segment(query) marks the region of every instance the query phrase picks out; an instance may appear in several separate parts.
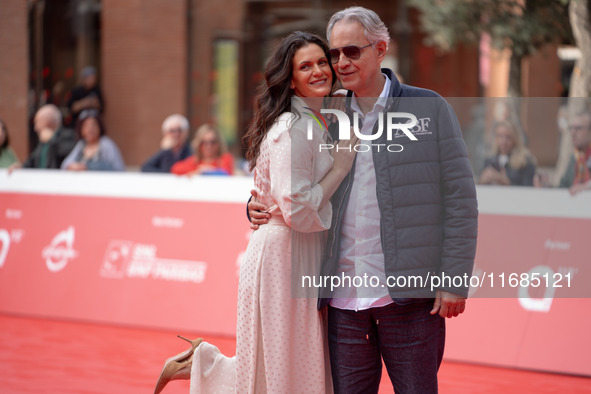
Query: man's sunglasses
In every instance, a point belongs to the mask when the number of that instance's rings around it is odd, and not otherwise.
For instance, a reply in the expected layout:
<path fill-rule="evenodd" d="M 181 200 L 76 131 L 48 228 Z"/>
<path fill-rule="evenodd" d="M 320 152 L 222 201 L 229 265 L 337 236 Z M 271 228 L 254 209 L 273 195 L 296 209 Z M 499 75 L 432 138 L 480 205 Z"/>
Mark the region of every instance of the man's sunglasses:
<path fill-rule="evenodd" d="M 340 58 L 340 52 L 342 51 L 345 57 L 350 59 L 355 60 L 359 59 L 361 55 L 361 50 L 371 46 L 374 44 L 368 44 L 368 45 L 361 47 L 354 46 L 352 45 L 339 48 L 333 48 L 329 50 L 330 55 L 332 64 L 337 64 Z"/>

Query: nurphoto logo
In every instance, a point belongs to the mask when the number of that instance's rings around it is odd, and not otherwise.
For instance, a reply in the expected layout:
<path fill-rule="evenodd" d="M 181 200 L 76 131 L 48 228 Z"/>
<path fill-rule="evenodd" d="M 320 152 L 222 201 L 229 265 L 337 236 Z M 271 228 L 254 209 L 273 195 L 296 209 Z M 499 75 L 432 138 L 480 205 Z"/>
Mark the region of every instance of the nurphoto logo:
<path fill-rule="evenodd" d="M 413 134 L 412 129 L 416 127 L 418 123 L 416 116 L 410 113 L 404 112 L 397 112 L 379 113 L 377 121 L 377 129 L 374 134 L 362 134 L 359 129 L 359 114 L 353 111 L 353 120 L 352 125 L 348 114 L 338 109 L 320 109 L 320 113 L 308 107 L 304 107 L 311 112 L 303 112 L 312 118 L 308 119 L 307 128 L 307 136 L 308 140 L 312 140 L 313 136 L 313 120 L 323 129 L 328 130 L 327 122 L 321 114 L 331 114 L 336 117 L 338 124 L 338 140 L 351 140 L 351 128 L 360 141 L 374 141 L 382 137 L 385 130 L 386 134 L 386 140 L 391 141 L 400 136 L 405 135 L 412 141 L 418 141 L 417 137 Z M 337 150 L 347 149 L 348 150 L 353 149 L 357 152 L 368 152 L 375 146 L 378 152 L 383 149 L 393 152 L 402 152 L 404 148 L 401 144 L 386 144 L 380 143 L 362 144 L 346 147 L 339 146 L 331 143 L 319 144 L 319 151 L 336 149 Z M 396 119 L 405 119 L 406 123 L 398 123 L 394 121 Z"/>

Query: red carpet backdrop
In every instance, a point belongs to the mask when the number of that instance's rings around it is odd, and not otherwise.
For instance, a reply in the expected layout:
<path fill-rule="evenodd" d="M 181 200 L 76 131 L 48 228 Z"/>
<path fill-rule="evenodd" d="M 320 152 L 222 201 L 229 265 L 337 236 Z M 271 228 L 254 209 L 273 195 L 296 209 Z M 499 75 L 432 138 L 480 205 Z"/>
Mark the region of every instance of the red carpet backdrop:
<path fill-rule="evenodd" d="M 238 177 L 175 177 L 167 175 L 80 173 L 18 171 L 10 175 L 0 171 L 0 313 L 128 326 L 198 332 L 231 337 L 235 335 L 238 268 L 250 233 L 244 210 L 253 179 Z M 591 231 L 591 191 L 571 197 L 566 190 L 544 190 L 525 188 L 478 187 L 480 215 L 477 259 L 471 283 L 473 287 L 466 313 L 459 318 L 448 320 L 446 359 L 591 376 L 591 318 L 587 312 L 591 309 L 591 267 L 588 248 Z"/>

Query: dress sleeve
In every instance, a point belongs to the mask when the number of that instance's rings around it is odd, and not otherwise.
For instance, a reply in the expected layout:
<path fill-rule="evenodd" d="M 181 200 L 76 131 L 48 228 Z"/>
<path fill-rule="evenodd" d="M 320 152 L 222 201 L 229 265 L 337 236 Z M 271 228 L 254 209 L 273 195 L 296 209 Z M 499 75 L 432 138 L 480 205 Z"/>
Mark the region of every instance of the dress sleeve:
<path fill-rule="evenodd" d="M 290 130 L 288 124 L 285 122 L 272 131 L 266 143 L 270 144 L 269 149 L 269 166 L 271 189 L 271 197 L 280 210 L 286 223 L 294 230 L 301 232 L 313 232 L 324 231 L 330 227 L 332 216 L 332 210 L 330 201 L 320 208 L 320 203 L 323 197 L 323 188 L 314 181 L 314 155 L 313 142 L 307 140 L 303 131 L 296 129 Z"/>

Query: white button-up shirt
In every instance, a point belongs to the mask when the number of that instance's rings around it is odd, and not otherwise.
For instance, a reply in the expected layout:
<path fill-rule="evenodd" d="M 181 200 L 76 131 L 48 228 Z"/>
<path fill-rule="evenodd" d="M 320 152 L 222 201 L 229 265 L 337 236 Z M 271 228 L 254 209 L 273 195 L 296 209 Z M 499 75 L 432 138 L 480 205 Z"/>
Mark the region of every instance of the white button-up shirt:
<path fill-rule="evenodd" d="M 335 289 L 330 305 L 336 308 L 352 310 L 361 310 L 388 305 L 393 302 L 389 295 L 386 283 L 384 257 L 383 250 L 381 246 L 380 215 L 377 198 L 376 185 L 376 178 L 371 147 L 372 141 L 360 140 L 357 144 L 369 146 L 365 147 L 360 146 L 358 150 L 349 200 L 344 213 L 341 232 L 340 255 L 338 277 L 351 279 L 351 286 L 342 286 Z M 352 109 L 358 113 L 363 122 L 360 134 L 371 135 L 379 115 L 384 110 L 390 89 L 391 83 L 390 79 L 385 75 L 384 87 L 372 110 L 364 116 L 354 96 L 351 105 Z"/>

